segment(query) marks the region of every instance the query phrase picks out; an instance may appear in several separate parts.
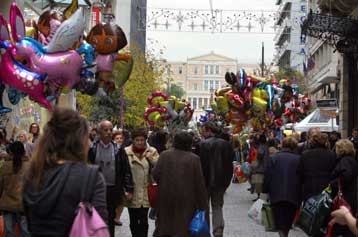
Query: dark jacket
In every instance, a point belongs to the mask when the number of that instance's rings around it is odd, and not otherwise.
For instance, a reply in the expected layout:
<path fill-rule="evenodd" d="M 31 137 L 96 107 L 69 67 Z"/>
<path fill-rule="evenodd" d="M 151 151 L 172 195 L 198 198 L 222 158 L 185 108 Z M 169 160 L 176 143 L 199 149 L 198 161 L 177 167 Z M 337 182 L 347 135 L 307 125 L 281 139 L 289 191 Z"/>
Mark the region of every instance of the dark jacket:
<path fill-rule="evenodd" d="M 77 207 L 80 201 L 83 183 L 88 172 L 89 167 L 83 163 L 78 162 L 74 163 L 67 163 L 60 165 L 45 172 L 43 179 L 43 184 L 40 190 L 25 182 L 23 196 L 25 214 L 27 218 L 29 231 L 33 237 L 39 236 L 48 237 L 54 236 L 63 237 L 68 236 L 75 217 Z M 92 203 L 103 220 L 107 222 L 108 216 L 106 205 L 106 190 L 102 174 L 98 172 L 98 176 L 94 188 L 92 198 Z"/>
<path fill-rule="evenodd" d="M 234 152 L 232 147 L 230 143 L 220 138 L 214 137 L 210 137 L 201 143 L 200 148 L 200 158 L 206 185 L 207 188 L 222 188 L 226 189 L 229 185 L 231 181 L 233 173 L 233 166 Z"/>
<path fill-rule="evenodd" d="M 124 146 L 119 147 L 117 146 L 112 142 L 115 149 L 115 155 L 116 163 L 115 161 L 116 182 L 116 188 L 119 192 L 121 195 L 125 192 L 124 191 L 132 193 L 134 189 L 133 180 L 130 166 L 129 165 L 127 154 L 126 154 Z M 99 141 L 95 141 L 92 145 L 89 151 L 88 155 L 88 159 L 89 163 L 94 164 L 96 164 L 96 160 L 97 148 Z"/>
<path fill-rule="evenodd" d="M 271 203 L 273 204 L 284 201 L 291 203 L 294 205 L 299 206 L 301 202 L 301 187 L 299 177 L 297 171 L 299 164 L 300 156 L 288 150 L 284 149 L 271 157 L 266 168 L 265 175 L 264 186 L 267 187 Z"/>
<path fill-rule="evenodd" d="M 341 181 L 343 197 L 350 205 L 353 211 L 354 214 L 357 206 L 356 203 L 355 191 L 356 189 L 356 184 L 355 182 L 358 175 L 358 164 L 354 157 L 344 157 L 339 159 L 338 158 L 338 162 L 335 168 L 332 173 L 333 182 L 332 180 L 331 184 L 333 188 L 334 193 L 337 193 L 338 189 L 338 179 L 341 178 Z"/>
<path fill-rule="evenodd" d="M 190 152 L 177 149 L 171 149 L 162 153 L 157 164 L 153 171 L 153 177 L 159 185 L 157 205 L 156 209 L 158 213 L 158 218 L 156 223 L 157 228 L 156 233 L 160 236 L 168 236 L 179 237 L 189 236 L 188 228 L 196 210 L 207 210 L 208 206 L 207 200 L 206 189 L 200 162 L 200 158 L 196 155 Z"/>
<path fill-rule="evenodd" d="M 303 201 L 311 197 L 320 193 L 327 187 L 331 180 L 331 176 L 332 172 L 335 167 L 336 163 L 336 154 L 326 148 L 320 147 L 305 150 L 301 157 L 298 171 L 300 176 L 300 180 L 302 187 Z"/>
<path fill-rule="evenodd" d="M 259 144 L 257 151 L 257 167 L 255 167 L 254 173 L 261 174 L 263 174 L 268 163 L 269 156 L 269 152 L 268 147 L 266 144 Z"/>

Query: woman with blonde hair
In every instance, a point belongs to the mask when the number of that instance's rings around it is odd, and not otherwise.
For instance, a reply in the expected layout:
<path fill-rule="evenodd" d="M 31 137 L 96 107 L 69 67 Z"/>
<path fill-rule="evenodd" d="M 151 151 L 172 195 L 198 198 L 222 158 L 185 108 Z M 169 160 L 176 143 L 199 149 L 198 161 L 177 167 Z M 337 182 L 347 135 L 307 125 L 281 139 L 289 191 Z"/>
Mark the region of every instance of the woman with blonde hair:
<path fill-rule="evenodd" d="M 338 191 L 338 183 L 340 179 L 343 196 L 350 206 L 352 211 L 355 212 L 357 205 L 355 195 L 355 181 L 358 175 L 358 164 L 355 158 L 355 151 L 353 143 L 347 139 L 340 139 L 336 144 L 337 164 L 332 174 L 334 179 L 331 183 L 334 193 Z M 351 232 L 347 226 L 343 226 L 339 224 L 335 224 L 333 228 L 333 236 L 355 237 L 355 235 Z"/>

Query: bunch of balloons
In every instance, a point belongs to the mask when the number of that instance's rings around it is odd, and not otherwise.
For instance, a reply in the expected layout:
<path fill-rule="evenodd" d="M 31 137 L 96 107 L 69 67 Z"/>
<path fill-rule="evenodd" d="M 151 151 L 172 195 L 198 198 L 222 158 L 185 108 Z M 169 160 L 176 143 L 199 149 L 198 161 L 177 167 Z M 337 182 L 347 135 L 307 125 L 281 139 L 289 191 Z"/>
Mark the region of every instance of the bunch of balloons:
<path fill-rule="evenodd" d="M 311 104 L 311 100 L 306 96 L 300 95 L 297 84 L 289 80 L 282 80 L 278 82 L 275 78 L 268 79 L 246 74 L 245 70 L 241 69 L 237 74 L 227 72 L 224 79 L 231 86 L 216 90 L 215 95 L 215 100 L 211 105 L 211 109 L 206 110 L 207 114 L 200 117 L 200 122 L 204 122 L 208 120 L 212 120 L 224 124 L 231 124 L 233 134 L 239 134 L 245 126 L 250 126 L 255 130 L 268 129 L 273 129 L 281 127 L 285 123 L 291 122 L 295 123 L 309 112 Z"/>
<path fill-rule="evenodd" d="M 129 77 L 134 64 L 130 53 L 119 53 L 128 43 L 125 35 L 120 27 L 111 23 L 100 23 L 92 28 L 87 38 L 87 43 L 84 39 L 85 19 L 82 9 L 78 9 L 78 0 L 72 0 L 71 5 L 62 13 L 55 11 L 45 11 L 39 18 L 37 24 L 31 20 L 27 28 L 21 11 L 14 1 L 11 5 L 9 17 L 9 26 L 4 16 L 0 13 L 0 84 L 9 87 L 8 94 L 11 103 L 16 104 L 22 97 L 27 95 L 32 99 L 49 110 L 53 109 L 51 102 L 70 89 L 76 89 L 84 94 L 95 95 L 100 88 L 105 95 L 112 92 L 117 87 L 122 87 Z M 12 111 L 3 106 L 2 100 L 4 89 L 0 89 L 0 114 Z"/>
<path fill-rule="evenodd" d="M 191 120 L 194 111 L 189 103 L 184 100 L 180 100 L 174 96 L 169 96 L 161 91 L 155 91 L 148 97 L 147 101 L 148 105 L 144 114 L 144 118 L 147 122 L 149 126 L 162 128 L 162 127 L 166 126 L 169 128 L 173 128 L 186 127 Z"/>

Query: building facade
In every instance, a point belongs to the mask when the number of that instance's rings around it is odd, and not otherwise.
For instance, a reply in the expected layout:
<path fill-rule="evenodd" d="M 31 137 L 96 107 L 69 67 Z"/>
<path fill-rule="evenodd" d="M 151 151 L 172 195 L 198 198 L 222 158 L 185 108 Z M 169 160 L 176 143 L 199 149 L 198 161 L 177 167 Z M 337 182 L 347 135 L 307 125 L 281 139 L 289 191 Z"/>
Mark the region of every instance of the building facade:
<path fill-rule="evenodd" d="M 274 63 L 281 68 L 290 68 L 299 71 L 303 71 L 303 62 L 305 61 L 306 53 L 306 44 L 305 40 L 301 36 L 301 24 L 305 17 L 307 13 L 307 0 L 277 0 L 276 3 L 279 7 L 277 15 L 276 28 L 276 34 L 274 38 L 276 48 L 276 52 L 274 56 Z"/>
<path fill-rule="evenodd" d="M 258 75 L 259 73 L 259 66 L 254 64 L 239 64 L 238 60 L 211 52 L 211 53 L 195 57 L 189 58 L 184 62 L 166 62 L 164 66 L 166 68 L 164 76 L 164 83 L 163 87 L 170 86 L 170 83 L 174 83 L 184 89 L 185 93 L 184 99 L 191 103 L 192 106 L 195 110 L 193 118 L 195 120 L 199 119 L 201 114 L 205 114 L 205 109 L 209 108 L 215 97 L 215 90 L 228 86 L 225 80 L 225 76 L 226 72 L 232 72 L 236 73 L 240 68 L 244 68 L 246 72 Z"/>
<path fill-rule="evenodd" d="M 322 81 L 331 84 L 335 84 L 337 97 L 339 102 L 339 124 L 342 137 L 346 137 L 350 135 L 353 128 L 358 127 L 358 84 L 357 80 L 358 76 L 358 34 L 350 32 L 357 32 L 358 24 L 358 0 L 338 0 L 334 1 L 328 0 L 311 0 L 315 4 L 317 8 L 312 7 L 313 13 L 308 15 L 308 19 L 303 26 L 304 33 L 318 39 L 310 41 L 310 48 L 317 48 L 322 54 L 312 55 L 316 58 L 321 58 L 317 61 L 326 62 L 317 73 L 323 74 L 328 73 L 332 74 Z M 331 54 L 333 49 L 340 53 Z M 319 40 L 322 40 L 327 43 L 320 43 Z M 328 25 L 324 22 L 332 22 Z M 332 41 L 332 37 L 337 40 Z M 324 50 L 325 47 L 330 50 Z M 332 80 L 335 74 L 336 78 Z M 331 45 L 324 46 L 328 43 Z M 332 36 L 328 38 L 324 36 Z"/>
<path fill-rule="evenodd" d="M 333 46 L 323 40 L 318 39 L 313 37 L 307 37 L 308 59 L 308 72 L 307 76 L 308 80 L 308 85 L 310 97 L 315 100 L 320 99 L 336 99 L 339 105 L 339 79 L 340 73 L 339 66 L 341 62 L 341 55 L 333 47 Z M 311 0 L 308 4 L 309 9 L 315 12 L 319 11 L 319 6 L 317 0 Z"/>

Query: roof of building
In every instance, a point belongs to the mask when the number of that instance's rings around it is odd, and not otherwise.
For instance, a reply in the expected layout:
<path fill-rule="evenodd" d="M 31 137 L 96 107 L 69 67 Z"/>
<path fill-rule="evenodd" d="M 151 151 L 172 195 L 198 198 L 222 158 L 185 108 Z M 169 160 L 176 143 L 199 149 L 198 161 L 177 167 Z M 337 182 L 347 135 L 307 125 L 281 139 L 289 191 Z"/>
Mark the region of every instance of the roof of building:
<path fill-rule="evenodd" d="M 214 53 L 214 51 L 212 51 L 208 54 L 207 54 L 190 58 L 187 59 L 187 61 L 237 61 L 237 59 L 230 58 L 219 54 Z"/>

